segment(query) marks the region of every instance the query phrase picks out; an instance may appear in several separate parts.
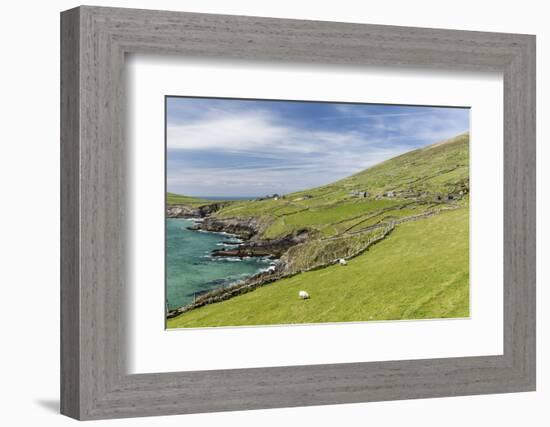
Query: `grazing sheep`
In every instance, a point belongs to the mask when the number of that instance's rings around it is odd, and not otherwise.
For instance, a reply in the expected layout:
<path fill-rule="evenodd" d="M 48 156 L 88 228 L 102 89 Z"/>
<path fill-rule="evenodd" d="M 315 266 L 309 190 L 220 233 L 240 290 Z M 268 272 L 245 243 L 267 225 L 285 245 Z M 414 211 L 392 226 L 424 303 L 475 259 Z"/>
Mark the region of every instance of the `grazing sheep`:
<path fill-rule="evenodd" d="M 343 259 L 339 259 L 339 264 L 345 266 L 343 265 L 347 265 L 347 261 L 346 260 L 342 258 Z"/>
<path fill-rule="evenodd" d="M 307 292 L 303 290 L 299 291 L 299 298 L 304 299 L 309 299 L 310 297 L 308 293 L 309 292 Z"/>

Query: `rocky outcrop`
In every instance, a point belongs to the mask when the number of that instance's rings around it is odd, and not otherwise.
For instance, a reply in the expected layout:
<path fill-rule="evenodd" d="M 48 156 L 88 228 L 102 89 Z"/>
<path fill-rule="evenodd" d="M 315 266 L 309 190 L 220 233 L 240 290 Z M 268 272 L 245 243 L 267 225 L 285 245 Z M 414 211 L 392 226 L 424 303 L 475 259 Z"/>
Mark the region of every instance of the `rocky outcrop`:
<path fill-rule="evenodd" d="M 166 208 L 166 218 L 195 218 L 200 216 L 200 212 L 198 208 L 194 208 L 190 206 L 180 205 L 171 205 Z"/>
<path fill-rule="evenodd" d="M 203 218 L 216 212 L 228 204 L 226 203 L 214 203 L 195 207 L 188 205 L 171 205 L 167 206 L 166 211 L 166 218 Z"/>
<path fill-rule="evenodd" d="M 204 218 L 205 219 L 189 228 L 193 230 L 199 230 L 215 232 L 224 232 L 234 234 L 243 239 L 248 240 L 257 234 L 260 229 L 260 225 L 257 219 L 253 218 L 218 218 L 209 216 Z"/>
<path fill-rule="evenodd" d="M 296 232 L 276 239 L 252 241 L 246 242 L 240 245 L 236 248 L 228 249 L 220 249 L 212 252 L 212 256 L 225 257 L 269 256 L 280 258 L 289 248 L 298 244 L 303 243 L 309 239 L 310 233 L 306 230 L 300 230 Z"/>
<path fill-rule="evenodd" d="M 221 203 L 215 203 L 201 206 L 198 208 L 199 214 L 200 217 L 203 218 L 216 212 L 229 204 L 230 203 L 223 203 L 219 202 Z"/>
<path fill-rule="evenodd" d="M 213 232 L 223 232 L 235 235 L 246 241 L 236 248 L 216 250 L 212 252 L 212 256 L 225 257 L 271 256 L 278 258 L 292 246 L 305 242 L 310 236 L 309 231 L 305 229 L 297 231 L 279 238 L 262 240 L 258 237 L 261 233 L 262 225 L 256 218 L 220 218 L 209 216 L 202 221 L 197 223 L 190 227 L 191 230 L 199 230 Z"/>

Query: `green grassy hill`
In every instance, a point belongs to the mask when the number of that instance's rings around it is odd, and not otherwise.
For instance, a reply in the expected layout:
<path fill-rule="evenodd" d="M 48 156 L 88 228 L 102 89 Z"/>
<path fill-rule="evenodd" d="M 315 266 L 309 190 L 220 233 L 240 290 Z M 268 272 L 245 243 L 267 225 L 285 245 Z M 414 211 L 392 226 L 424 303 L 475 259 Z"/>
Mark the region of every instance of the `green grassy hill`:
<path fill-rule="evenodd" d="M 349 177 L 325 186 L 286 195 L 280 198 L 257 201 L 236 202 L 215 213 L 216 218 L 254 218 L 261 224 L 259 238 L 267 239 L 280 237 L 307 228 L 313 237 L 306 242 L 292 247 L 280 260 L 287 274 L 301 272 L 225 301 L 194 309 L 168 321 L 168 328 L 189 327 L 254 325 L 455 317 L 467 317 L 469 313 L 469 166 L 469 134 L 464 134 L 447 141 L 403 154 Z M 328 265 L 327 261 L 342 258 L 349 258 L 348 265 Z M 297 293 L 305 289 L 312 297 L 308 300 L 300 300 Z M 375 245 L 370 244 L 388 229 L 390 233 Z"/>
<path fill-rule="evenodd" d="M 256 201 L 237 202 L 216 213 L 219 218 L 244 217 L 260 218 L 264 225 L 260 237 L 265 238 L 274 238 L 290 233 L 306 226 L 325 236 L 334 236 L 353 229 L 357 230 L 381 221 L 391 216 L 401 217 L 433 209 L 444 203 L 449 195 L 457 199 L 468 192 L 468 150 L 469 134 L 464 134 L 445 142 L 412 151 L 386 161 L 357 174 L 331 184 L 313 189 L 289 194 L 277 200 L 271 199 Z M 353 194 L 368 192 L 367 198 Z"/>
<path fill-rule="evenodd" d="M 192 207 L 198 207 L 209 204 L 215 203 L 217 201 L 213 200 L 203 199 L 194 197 L 181 195 L 173 193 L 167 192 L 166 198 L 166 202 L 168 206 L 175 205 L 186 205 Z"/>

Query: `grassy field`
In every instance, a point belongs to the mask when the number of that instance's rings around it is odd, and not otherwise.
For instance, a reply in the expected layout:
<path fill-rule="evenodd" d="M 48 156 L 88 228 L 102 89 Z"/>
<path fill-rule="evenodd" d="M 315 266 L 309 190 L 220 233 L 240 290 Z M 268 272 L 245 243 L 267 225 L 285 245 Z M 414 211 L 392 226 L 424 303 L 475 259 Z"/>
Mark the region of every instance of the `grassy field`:
<path fill-rule="evenodd" d="M 203 199 L 194 197 L 181 195 L 173 193 L 168 192 L 166 198 L 167 205 L 187 205 L 193 207 L 198 207 L 204 205 L 215 203 L 217 201 L 213 200 Z"/>
<path fill-rule="evenodd" d="M 469 134 L 463 134 L 445 142 L 409 152 L 381 163 L 362 172 L 325 186 L 264 200 L 235 202 L 214 213 L 219 218 L 256 218 L 262 225 L 259 238 L 268 239 L 279 237 L 307 228 L 312 236 L 306 243 L 292 247 L 282 258 L 288 273 L 304 271 L 292 277 L 284 278 L 237 297 L 195 309 L 168 320 L 168 328 L 308 323 L 354 321 L 467 317 L 469 313 Z M 363 253 L 365 244 L 389 226 L 394 230 L 386 237 Z M 351 258 L 346 266 L 333 265 L 311 271 L 306 271 L 340 257 Z M 312 297 L 308 300 L 300 300 L 297 293 L 306 290 Z M 200 199 L 193 199 L 193 203 L 201 203 Z"/>
<path fill-rule="evenodd" d="M 206 306 L 168 320 L 168 328 L 308 323 L 354 321 L 464 317 L 469 316 L 469 287 L 468 208 L 464 207 L 424 219 L 402 224 L 387 238 L 344 266 L 337 265 L 305 273 L 267 285 L 254 291 L 223 302 Z M 300 300 L 297 293 L 305 289 L 312 297 L 308 300 Z"/>

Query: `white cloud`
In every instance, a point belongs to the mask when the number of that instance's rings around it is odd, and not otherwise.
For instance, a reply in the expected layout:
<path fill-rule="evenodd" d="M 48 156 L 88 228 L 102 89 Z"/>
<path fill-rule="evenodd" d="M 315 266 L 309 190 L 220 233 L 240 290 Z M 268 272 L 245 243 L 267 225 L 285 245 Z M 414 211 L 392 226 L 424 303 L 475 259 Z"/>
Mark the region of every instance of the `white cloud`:
<path fill-rule="evenodd" d="M 209 196 L 253 196 L 276 192 L 286 193 L 326 184 L 350 175 L 382 161 L 413 149 L 412 140 L 425 140 L 423 145 L 453 136 L 465 130 L 462 123 L 451 116 L 428 114 L 388 114 L 358 122 L 354 129 L 345 131 L 337 130 L 333 131 L 303 128 L 291 125 L 288 120 L 284 121 L 270 111 L 209 109 L 193 117 L 194 121 L 171 123 L 167 129 L 167 145 L 170 157 L 170 151 L 213 153 L 231 155 L 233 162 L 199 167 L 188 162 L 182 165 L 171 164 L 167 178 L 169 190 L 185 194 Z"/>
<path fill-rule="evenodd" d="M 247 150 L 260 148 L 271 144 L 288 136 L 288 129 L 269 123 L 264 114 L 252 113 L 246 114 L 221 114 L 217 117 L 204 119 L 188 124 L 170 125 L 167 130 L 167 144 L 169 149 L 200 150 L 216 149 L 231 150 Z"/>
<path fill-rule="evenodd" d="M 244 111 L 235 114 L 219 112 L 215 115 L 209 114 L 204 118 L 191 123 L 169 125 L 167 129 L 167 145 L 169 150 L 222 150 L 229 153 L 248 153 L 261 154 L 279 159 L 283 153 L 284 159 L 293 154 L 342 154 L 349 153 L 357 157 L 357 149 L 364 149 L 368 146 L 373 146 L 380 141 L 374 138 L 370 139 L 363 133 L 356 131 L 338 132 L 311 130 L 293 127 L 279 123 L 276 117 L 264 112 L 254 112 Z"/>

